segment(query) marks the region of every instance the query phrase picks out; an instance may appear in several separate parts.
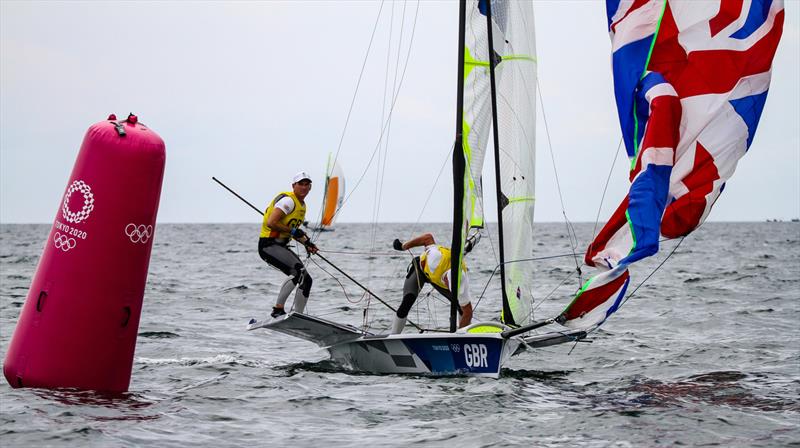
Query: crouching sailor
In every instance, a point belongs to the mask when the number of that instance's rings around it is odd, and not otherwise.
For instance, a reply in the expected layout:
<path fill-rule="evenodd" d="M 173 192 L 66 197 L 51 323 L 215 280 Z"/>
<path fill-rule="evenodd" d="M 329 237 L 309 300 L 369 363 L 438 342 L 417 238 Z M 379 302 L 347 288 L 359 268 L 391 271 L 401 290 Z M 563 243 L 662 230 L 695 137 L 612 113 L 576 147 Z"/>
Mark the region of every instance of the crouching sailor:
<path fill-rule="evenodd" d="M 402 332 L 407 320 L 407 315 L 418 297 L 420 290 L 425 283 L 431 283 L 434 288 L 449 300 L 453 300 L 450 288 L 451 282 L 451 264 L 450 249 L 436 244 L 434 238 L 429 232 L 402 243 L 399 239 L 395 239 L 393 243 L 394 249 L 402 251 L 421 246 L 425 246 L 422 255 L 414 258 L 407 272 L 403 290 L 403 298 L 392 325 L 390 334 L 398 334 Z M 458 324 L 459 328 L 464 327 L 470 324 L 473 313 L 469 291 L 468 277 L 466 271 L 466 265 L 462 264 L 463 268 L 458 295 L 458 304 L 460 308 L 461 317 Z M 472 238 L 465 247 L 465 254 L 471 250 L 475 242 Z"/>
<path fill-rule="evenodd" d="M 258 252 L 262 259 L 270 265 L 278 269 L 289 277 L 283 284 L 271 313 L 273 318 L 286 314 L 285 304 L 289 295 L 296 288 L 293 309 L 298 312 L 304 312 L 312 284 L 312 279 L 298 256 L 286 246 L 293 239 L 304 245 L 309 254 L 314 254 L 319 250 L 300 227 L 304 222 L 306 211 L 305 199 L 311 189 L 312 181 L 306 173 L 301 171 L 292 178 L 292 191 L 279 193 L 271 202 L 265 212 L 258 245 Z"/>

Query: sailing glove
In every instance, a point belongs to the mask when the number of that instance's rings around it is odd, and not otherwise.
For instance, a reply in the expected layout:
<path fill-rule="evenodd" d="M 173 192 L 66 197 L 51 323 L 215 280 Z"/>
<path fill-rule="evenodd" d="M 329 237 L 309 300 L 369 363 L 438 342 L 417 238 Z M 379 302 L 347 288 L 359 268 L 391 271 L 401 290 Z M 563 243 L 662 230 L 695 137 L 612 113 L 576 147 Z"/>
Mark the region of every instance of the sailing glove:
<path fill-rule="evenodd" d="M 402 251 L 404 250 L 402 246 L 403 244 L 399 239 L 395 239 L 393 242 L 393 247 L 395 250 Z"/>
<path fill-rule="evenodd" d="M 298 240 L 307 235 L 305 233 L 302 229 L 298 228 L 300 227 L 295 227 L 290 231 L 290 235 L 296 239 Z"/>
<path fill-rule="evenodd" d="M 304 246 L 306 250 L 309 254 L 316 253 L 318 250 L 317 246 L 309 240 L 304 245 Z"/>

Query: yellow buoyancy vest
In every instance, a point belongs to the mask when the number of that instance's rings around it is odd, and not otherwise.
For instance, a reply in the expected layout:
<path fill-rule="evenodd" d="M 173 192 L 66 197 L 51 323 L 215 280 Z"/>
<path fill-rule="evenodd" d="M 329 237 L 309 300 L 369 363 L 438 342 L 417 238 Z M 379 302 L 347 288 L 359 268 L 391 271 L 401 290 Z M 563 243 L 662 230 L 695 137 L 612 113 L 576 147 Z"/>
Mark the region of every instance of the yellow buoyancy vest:
<path fill-rule="evenodd" d="M 306 210 L 305 204 L 300 202 L 293 192 L 282 192 L 277 195 L 270 204 L 264 215 L 260 236 L 262 238 L 291 238 L 290 233 L 273 230 L 267 224 L 268 219 L 275 207 L 276 203 L 285 197 L 290 197 L 293 201 L 295 206 L 292 212 L 287 214 L 281 218 L 279 222 L 291 228 L 296 228 L 303 224 L 305 218 Z"/>
<path fill-rule="evenodd" d="M 442 255 L 441 259 L 435 269 L 431 270 L 427 260 L 428 252 L 426 249 L 420 257 L 420 264 L 422 265 L 423 271 L 427 279 L 438 286 L 445 289 L 449 289 L 443 280 L 444 273 L 451 268 L 451 253 L 450 249 L 437 244 L 437 248 Z M 462 270 L 466 272 L 466 263 L 462 262 Z"/>

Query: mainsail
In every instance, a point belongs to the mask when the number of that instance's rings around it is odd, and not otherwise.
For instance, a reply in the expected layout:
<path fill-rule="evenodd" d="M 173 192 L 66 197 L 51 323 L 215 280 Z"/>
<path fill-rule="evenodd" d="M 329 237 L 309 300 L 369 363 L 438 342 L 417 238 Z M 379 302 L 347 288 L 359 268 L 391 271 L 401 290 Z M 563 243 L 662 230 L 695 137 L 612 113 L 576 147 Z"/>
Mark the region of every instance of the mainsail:
<path fill-rule="evenodd" d="M 703 223 L 734 171 L 739 160 L 750 148 L 766 98 L 771 76 L 771 65 L 782 32 L 784 13 L 782 0 L 699 2 L 675 0 L 626 1 L 607 0 L 608 25 L 613 47 L 613 69 L 616 101 L 625 146 L 631 162 L 629 192 L 587 250 L 585 263 L 604 271 L 588 280 L 572 303 L 558 318 L 565 326 L 586 328 L 600 325 L 618 308 L 630 281 L 628 265 L 658 252 L 659 237 L 673 238 L 687 235 Z"/>
<path fill-rule="evenodd" d="M 333 155 L 329 154 L 328 162 L 326 168 L 326 173 L 325 188 L 322 208 L 323 212 L 321 222 L 321 227 L 329 227 L 332 225 L 337 212 L 343 201 L 345 192 L 345 186 L 343 172 L 338 162 L 330 160 Z"/>
<path fill-rule="evenodd" d="M 490 12 L 493 26 L 492 37 L 496 63 L 496 106 L 497 114 L 495 152 L 497 162 L 498 206 L 501 241 L 501 276 L 503 284 L 503 302 L 502 321 L 511 325 L 526 325 L 531 317 L 533 265 L 530 261 L 533 253 L 533 229 L 535 162 L 535 104 L 537 77 L 533 7 L 530 1 L 492 1 Z"/>
<path fill-rule="evenodd" d="M 459 78 L 456 149 L 453 156 L 455 203 L 452 249 L 454 267 L 463 263 L 463 249 L 466 236 L 470 229 L 484 226 L 481 172 L 491 134 L 493 139 L 496 162 L 497 201 L 500 243 L 500 271 L 503 288 L 503 322 L 512 325 L 523 325 L 530 320 L 532 270 L 531 263 L 515 262 L 531 258 L 533 230 L 535 130 L 535 103 L 536 69 L 533 9 L 530 1 L 474 0 L 461 3 L 460 21 Z M 458 278 L 454 277 L 453 292 L 457 295 L 461 269 Z"/>

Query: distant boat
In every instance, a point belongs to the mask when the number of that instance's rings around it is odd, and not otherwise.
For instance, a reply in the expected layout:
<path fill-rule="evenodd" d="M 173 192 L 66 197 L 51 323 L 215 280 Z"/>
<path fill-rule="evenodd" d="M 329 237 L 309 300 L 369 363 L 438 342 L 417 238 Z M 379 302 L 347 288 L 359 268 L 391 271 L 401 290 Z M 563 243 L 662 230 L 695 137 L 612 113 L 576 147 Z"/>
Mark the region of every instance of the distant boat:
<path fill-rule="evenodd" d="M 310 226 L 316 231 L 334 231 L 333 224 L 344 199 L 345 189 L 345 179 L 340 164 L 336 161 L 332 159 L 332 154 L 329 154 L 326 172 L 322 210 L 322 215 L 320 223 Z"/>

